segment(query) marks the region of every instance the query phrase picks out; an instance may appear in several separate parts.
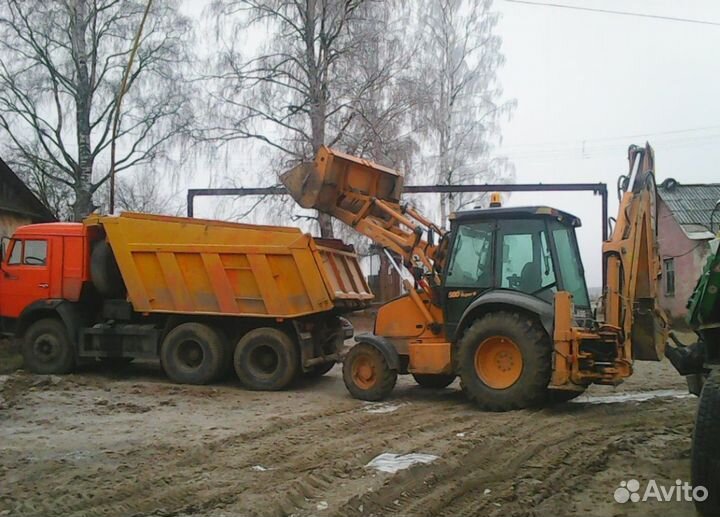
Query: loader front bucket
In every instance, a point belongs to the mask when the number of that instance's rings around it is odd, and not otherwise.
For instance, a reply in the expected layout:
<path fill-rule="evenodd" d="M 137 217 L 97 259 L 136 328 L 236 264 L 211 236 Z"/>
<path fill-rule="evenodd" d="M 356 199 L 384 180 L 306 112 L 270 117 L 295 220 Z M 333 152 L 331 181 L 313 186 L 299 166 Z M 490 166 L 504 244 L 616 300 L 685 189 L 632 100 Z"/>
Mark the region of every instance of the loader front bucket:
<path fill-rule="evenodd" d="M 333 215 L 339 215 L 338 209 L 357 213 L 364 200 L 375 198 L 394 204 L 399 202 L 402 191 L 404 177 L 401 173 L 366 160 L 355 157 L 323 146 L 319 151 L 314 161 L 301 164 L 281 175 L 280 179 L 296 202 L 305 208 L 311 208 Z"/>

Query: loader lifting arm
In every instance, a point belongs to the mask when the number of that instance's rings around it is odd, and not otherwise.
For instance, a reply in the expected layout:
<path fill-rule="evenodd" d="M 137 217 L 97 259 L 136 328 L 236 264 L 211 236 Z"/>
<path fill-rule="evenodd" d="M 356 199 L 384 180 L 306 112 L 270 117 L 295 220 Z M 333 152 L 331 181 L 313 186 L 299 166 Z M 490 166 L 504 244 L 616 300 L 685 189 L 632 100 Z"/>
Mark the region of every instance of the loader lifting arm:
<path fill-rule="evenodd" d="M 619 203 L 618 216 L 609 240 L 603 243 L 603 262 L 606 273 L 607 283 L 604 287 L 602 304 L 605 327 L 618 329 L 624 344 L 626 359 L 662 360 L 668 329 L 667 317 L 658 302 L 661 268 L 657 237 L 657 193 L 654 171 L 654 152 L 650 144 L 641 147 L 633 145 L 628 148 L 629 174 L 619 178 L 618 187 Z"/>
<path fill-rule="evenodd" d="M 402 257 L 403 263 L 421 285 L 426 279 L 431 290 L 439 285 L 439 273 L 442 269 L 446 246 L 443 238 L 445 231 L 433 223 L 412 207 L 400 204 L 404 178 L 402 173 L 354 156 L 322 146 L 313 162 L 302 163 L 281 176 L 281 180 L 293 198 L 304 208 L 313 208 L 337 218 L 368 238 Z M 440 244 L 435 244 L 435 234 L 440 238 Z"/>

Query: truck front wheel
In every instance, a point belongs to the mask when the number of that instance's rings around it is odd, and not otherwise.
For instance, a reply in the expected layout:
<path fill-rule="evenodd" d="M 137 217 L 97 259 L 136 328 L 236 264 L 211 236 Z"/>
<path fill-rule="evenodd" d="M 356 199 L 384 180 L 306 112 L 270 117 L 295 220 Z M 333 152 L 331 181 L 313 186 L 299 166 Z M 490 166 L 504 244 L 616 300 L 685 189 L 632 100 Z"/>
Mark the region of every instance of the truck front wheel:
<path fill-rule="evenodd" d="M 25 367 L 33 373 L 44 374 L 63 374 L 71 372 L 75 364 L 75 356 L 73 347 L 64 325 L 59 319 L 48 318 L 39 320 L 29 326 L 24 334 L 22 344 L 22 353 Z"/>
<path fill-rule="evenodd" d="M 703 486 L 707 491 L 707 498 L 703 501 L 695 500 L 695 506 L 699 513 L 704 517 L 714 516 L 720 514 L 720 444 L 717 439 L 720 434 L 720 372 L 712 372 L 705 382 L 701 392 L 696 416 L 691 455 L 691 482 L 694 487 Z"/>
<path fill-rule="evenodd" d="M 160 353 L 162 365 L 167 375 L 175 382 L 186 384 L 206 384 L 215 380 L 221 375 L 227 360 L 226 353 L 226 348 L 221 335 L 209 326 L 198 323 L 182 323 L 169 332 L 162 343 Z"/>
<path fill-rule="evenodd" d="M 551 361 L 552 345 L 543 328 L 531 317 L 518 313 L 501 311 L 488 314 L 473 323 L 464 333 L 457 346 L 456 363 L 463 390 L 470 399 L 483 409 L 493 411 L 504 411 L 531 407 L 544 402 L 551 375 Z"/>
<path fill-rule="evenodd" d="M 299 363 L 297 346 L 286 333 L 278 329 L 267 327 L 262 327 L 253 330 L 244 335 L 237 344 L 234 354 L 234 364 L 235 370 L 242 384 L 253 390 L 263 390 L 274 391 L 283 389 L 291 383 L 298 371 Z"/>

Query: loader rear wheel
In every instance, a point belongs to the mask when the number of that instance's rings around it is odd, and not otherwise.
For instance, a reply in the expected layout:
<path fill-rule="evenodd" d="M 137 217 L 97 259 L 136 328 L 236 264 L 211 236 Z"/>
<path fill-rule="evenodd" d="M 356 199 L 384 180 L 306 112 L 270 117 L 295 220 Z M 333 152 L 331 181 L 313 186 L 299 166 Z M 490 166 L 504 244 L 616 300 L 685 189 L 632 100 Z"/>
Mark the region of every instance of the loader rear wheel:
<path fill-rule="evenodd" d="M 443 389 L 450 385 L 455 379 L 457 375 L 451 374 L 411 374 L 420 387 L 430 389 Z"/>
<path fill-rule="evenodd" d="M 397 371 L 391 369 L 382 353 L 374 346 L 364 343 L 359 343 L 352 347 L 343 361 L 343 379 L 346 387 L 353 397 L 361 400 L 372 401 L 379 401 L 384 399 L 392 392 L 397 380 Z"/>
<path fill-rule="evenodd" d="M 59 319 L 47 318 L 34 322 L 24 333 L 22 345 L 22 353 L 25 367 L 31 372 L 39 374 L 62 374 L 69 373 L 75 365 L 75 356 L 73 347 L 64 324 Z"/>
<path fill-rule="evenodd" d="M 715 371 L 706 379 L 701 393 L 696 416 L 691 455 L 691 484 L 695 487 L 702 486 L 706 488 L 708 496 L 704 501 L 695 500 L 695 505 L 698 512 L 704 517 L 720 515 L 720 443 L 717 439 L 720 434 L 720 372 Z"/>
<path fill-rule="evenodd" d="M 215 380 L 220 376 L 227 361 L 226 347 L 221 335 L 212 328 L 204 324 L 190 322 L 181 324 L 171 330 L 162 342 L 160 354 L 163 368 L 168 376 L 175 382 L 186 384 L 206 384 Z"/>
<path fill-rule="evenodd" d="M 297 346 L 286 333 L 278 329 L 267 327 L 262 327 L 253 330 L 244 335 L 237 344 L 234 355 L 234 367 L 240 381 L 249 389 L 274 391 L 283 389 L 291 383 L 297 372 L 299 365 Z"/>
<path fill-rule="evenodd" d="M 457 345 L 456 367 L 461 379 L 461 386 L 467 397 L 483 409 L 491 411 L 505 411 L 536 406 L 544 401 L 551 374 L 551 359 L 552 345 L 545 331 L 534 318 L 518 313 L 501 311 L 488 314 L 473 323 L 464 333 Z"/>

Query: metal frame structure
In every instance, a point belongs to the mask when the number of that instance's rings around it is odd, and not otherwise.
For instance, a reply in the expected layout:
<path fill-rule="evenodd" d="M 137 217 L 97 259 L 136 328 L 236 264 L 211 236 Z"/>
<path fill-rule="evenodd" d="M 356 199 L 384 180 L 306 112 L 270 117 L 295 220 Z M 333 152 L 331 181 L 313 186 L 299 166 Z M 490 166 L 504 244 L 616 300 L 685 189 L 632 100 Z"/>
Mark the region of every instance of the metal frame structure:
<path fill-rule="evenodd" d="M 495 192 L 553 192 L 586 191 L 601 196 L 602 212 L 602 237 L 604 242 L 608 237 L 608 194 L 607 183 L 546 183 L 529 184 L 487 184 L 465 185 L 405 185 L 402 192 L 409 194 L 430 193 L 472 193 Z M 288 195 L 287 190 L 281 186 L 273 186 L 269 187 L 235 188 L 211 188 L 187 189 L 187 217 L 194 217 L 194 201 L 196 197 L 219 196 L 235 196 L 240 197 L 247 196 Z"/>

